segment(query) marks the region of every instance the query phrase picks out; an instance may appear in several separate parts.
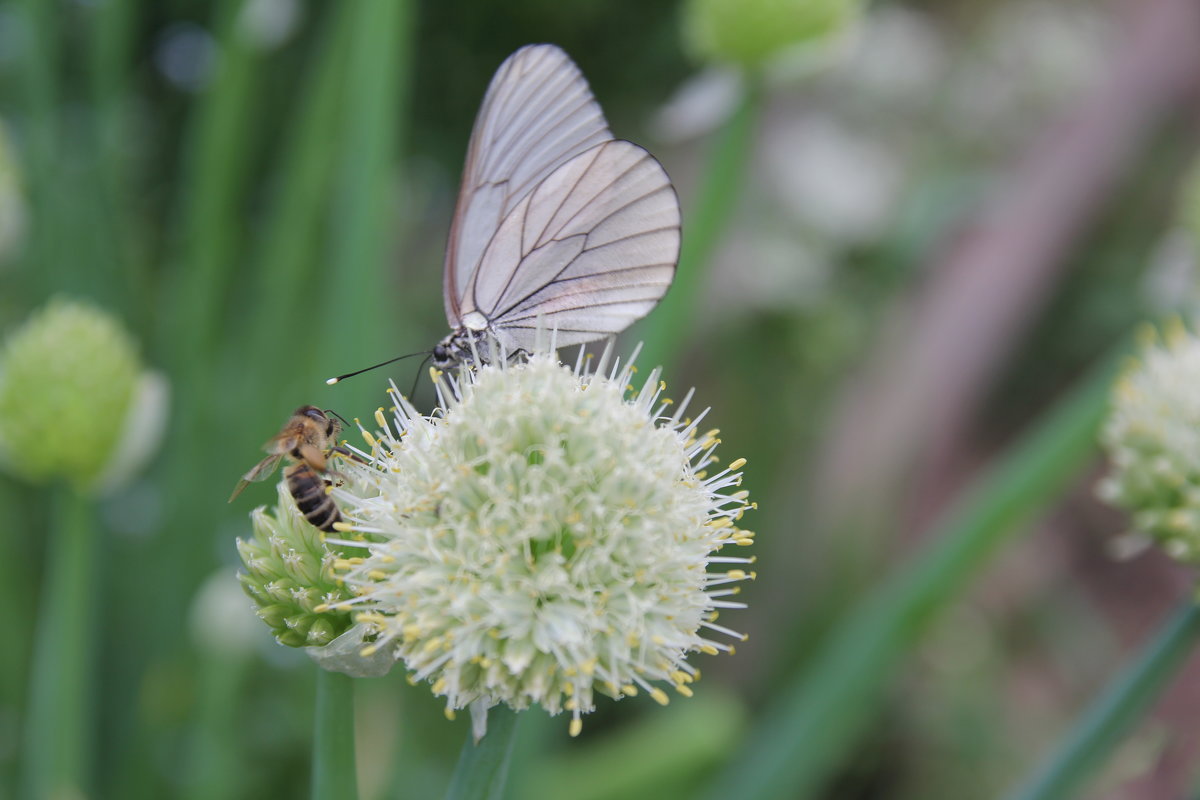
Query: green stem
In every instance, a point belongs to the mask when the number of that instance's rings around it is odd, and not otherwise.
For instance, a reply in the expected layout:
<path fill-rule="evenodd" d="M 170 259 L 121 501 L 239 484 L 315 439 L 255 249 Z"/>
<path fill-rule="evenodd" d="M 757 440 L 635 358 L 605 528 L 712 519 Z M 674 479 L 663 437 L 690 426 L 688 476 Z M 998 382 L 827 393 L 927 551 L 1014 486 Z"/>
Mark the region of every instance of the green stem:
<path fill-rule="evenodd" d="M 649 367 L 669 364 L 677 357 L 694 327 L 693 315 L 707 281 L 708 265 L 735 207 L 743 177 L 746 173 L 762 103 L 761 81 L 756 75 L 748 74 L 744 93 L 738 108 L 717 135 L 694 204 L 683 224 L 683 237 L 676 276 L 670 291 L 644 324 L 643 332 L 644 346 L 639 362 Z"/>
<path fill-rule="evenodd" d="M 91 710 L 96 580 L 93 568 L 96 546 L 91 500 L 71 488 L 59 490 L 53 510 L 54 521 L 36 635 L 26 720 L 24 797 L 88 797 Z"/>
<path fill-rule="evenodd" d="M 809 669 L 787 686 L 757 728 L 714 783 L 708 798 L 802 797 L 816 790 L 831 774 L 858 739 L 888 677 L 894 674 L 897 662 L 1004 542 L 1023 530 L 1032 517 L 1064 489 L 1093 454 L 1097 432 L 1107 410 L 1113 363 L 1108 361 L 991 468 L 930 536 L 925 551 L 905 568 L 897 570 L 881 589 L 863 600 L 836 629 Z"/>
<path fill-rule="evenodd" d="M 200 672 L 192 743 L 182 797 L 191 800 L 237 796 L 242 771 L 240 758 L 244 748 L 237 747 L 236 734 L 238 729 L 240 693 L 249 667 L 248 660 L 239 654 L 228 652 L 211 652 L 201 654 L 199 666 Z"/>
<path fill-rule="evenodd" d="M 316 692 L 312 796 L 313 800 L 353 800 L 357 795 L 357 781 L 354 732 L 353 679 L 344 674 L 318 669 Z"/>
<path fill-rule="evenodd" d="M 504 705 L 496 705 L 488 713 L 488 733 L 477 743 L 469 733 L 462 750 L 446 795 L 446 800 L 499 800 L 503 798 L 518 713 Z"/>
<path fill-rule="evenodd" d="M 1110 753 L 1184 663 L 1200 635 L 1200 606 L 1190 599 L 1173 616 L 1135 662 L 1089 708 L 1056 752 L 1051 755 L 1019 790 L 1010 795 L 1011 800 L 1045 800 L 1074 797 L 1086 778 L 1106 762 Z"/>

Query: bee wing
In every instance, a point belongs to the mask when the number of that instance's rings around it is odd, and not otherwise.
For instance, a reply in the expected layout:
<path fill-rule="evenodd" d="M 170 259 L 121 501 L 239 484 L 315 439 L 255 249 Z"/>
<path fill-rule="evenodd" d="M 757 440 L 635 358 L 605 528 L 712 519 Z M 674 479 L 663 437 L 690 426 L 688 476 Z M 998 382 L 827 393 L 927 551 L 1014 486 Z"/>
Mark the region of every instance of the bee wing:
<path fill-rule="evenodd" d="M 273 454 L 262 460 L 247 472 L 238 483 L 227 502 L 232 502 L 250 483 L 265 480 L 276 470 L 283 457 L 283 454 Z"/>
<path fill-rule="evenodd" d="M 664 295 L 673 278 L 680 247 L 680 213 L 677 196 L 662 166 L 643 148 L 622 140 L 611 140 L 595 146 L 560 166 L 515 206 L 497 230 L 481 259 L 463 309 L 481 313 L 498 333 L 510 339 L 505 345 L 531 349 L 539 326 L 557 331 L 557 345 L 579 344 L 620 332 L 650 311 Z"/>
<path fill-rule="evenodd" d="M 546 44 L 525 46 L 510 56 L 497 71 L 488 88 L 473 127 L 447 247 L 443 284 L 446 315 L 452 328 L 460 327 L 468 291 L 487 245 L 514 207 L 560 165 L 599 143 L 612 139 L 602 112 L 579 69 L 560 48 Z"/>

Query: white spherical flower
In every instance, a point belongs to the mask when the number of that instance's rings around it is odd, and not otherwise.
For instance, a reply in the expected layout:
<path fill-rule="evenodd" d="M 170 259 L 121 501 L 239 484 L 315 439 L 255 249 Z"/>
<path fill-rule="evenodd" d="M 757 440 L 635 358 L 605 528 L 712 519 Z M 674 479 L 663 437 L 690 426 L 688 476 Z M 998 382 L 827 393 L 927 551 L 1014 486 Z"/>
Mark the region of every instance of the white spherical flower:
<path fill-rule="evenodd" d="M 1168 326 L 1161 340 L 1151 331 L 1139 359 L 1123 374 L 1114 390 L 1113 406 L 1101 437 L 1111 457 L 1112 470 L 1099 486 L 1100 497 L 1129 511 L 1135 531 L 1159 543 L 1170 556 L 1188 563 L 1200 563 L 1200 395 L 1195 388 L 1200 384 L 1200 340 L 1177 320 Z"/>
<path fill-rule="evenodd" d="M 518 710 L 536 703 L 551 713 L 570 710 L 572 736 L 581 730 L 580 715 L 593 710 L 596 692 L 616 698 L 645 691 L 660 703 L 667 702 L 663 681 L 686 696 L 699 672 L 686 660 L 689 653 L 729 651 L 741 635 L 715 622 L 719 610 L 744 606 L 728 599 L 751 574 L 742 568 L 752 558 L 714 555 L 726 544 L 750 545 L 753 534 L 737 527 L 749 500 L 740 489 L 742 459 L 721 470 L 715 466 L 716 431 L 699 432 L 700 418 L 684 419 L 686 400 L 677 408 L 664 398 L 656 370 L 639 392 L 629 385 L 635 369 L 576 366 L 573 370 L 545 353 L 511 365 L 505 360 L 438 379 L 440 408 L 430 417 L 421 416 L 394 390 L 392 420 L 377 412 L 378 433 L 365 433 L 369 466 L 348 464 L 345 485 L 333 491 L 350 528 L 371 538 L 370 555 L 337 564 L 354 598 L 339 605 L 357 609 L 357 620 L 373 626 L 376 638 L 365 654 L 387 647 L 454 710 L 470 706 L 479 736 L 487 708 L 502 702 Z"/>

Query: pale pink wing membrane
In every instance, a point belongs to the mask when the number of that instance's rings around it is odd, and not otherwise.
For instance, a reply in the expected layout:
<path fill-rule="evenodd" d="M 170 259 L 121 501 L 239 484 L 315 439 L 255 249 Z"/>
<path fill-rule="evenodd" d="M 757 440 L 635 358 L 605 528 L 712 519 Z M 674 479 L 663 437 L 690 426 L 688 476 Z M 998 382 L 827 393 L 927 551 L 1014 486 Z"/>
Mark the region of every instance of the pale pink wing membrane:
<path fill-rule="evenodd" d="M 469 292 L 482 255 L 513 208 L 560 165 L 597 144 L 612 139 L 600 109 L 579 70 L 561 49 L 548 44 L 524 47 L 505 60 L 491 82 L 474 125 L 448 245 L 444 276 L 444 298 L 450 326 L 459 327 L 463 315 L 474 309 Z"/>
<path fill-rule="evenodd" d="M 558 330 L 558 343 L 564 345 L 588 341 L 619 332 L 652 309 L 665 293 L 673 277 L 680 242 L 678 201 L 663 168 L 645 150 L 626 141 L 612 140 L 596 146 L 559 167 L 513 209 L 484 253 L 475 276 L 472 306 L 482 313 L 497 331 L 512 338 L 507 344 L 527 348 L 533 344 L 537 326 Z"/>

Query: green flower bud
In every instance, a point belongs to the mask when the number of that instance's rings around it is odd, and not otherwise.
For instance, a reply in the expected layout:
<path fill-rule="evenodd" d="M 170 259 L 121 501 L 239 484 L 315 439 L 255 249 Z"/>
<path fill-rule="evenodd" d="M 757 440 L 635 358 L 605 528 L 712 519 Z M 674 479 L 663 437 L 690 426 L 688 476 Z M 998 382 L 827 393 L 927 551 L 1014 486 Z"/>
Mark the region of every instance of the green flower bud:
<path fill-rule="evenodd" d="M 1177 320 L 1168 325 L 1161 338 L 1150 328 L 1139 359 L 1126 370 L 1115 387 L 1110 415 L 1101 437 L 1111 459 L 1111 473 L 1098 485 L 1098 494 L 1105 500 L 1128 511 L 1135 531 L 1161 546 L 1170 556 L 1186 563 L 1200 564 L 1200 396 L 1195 389 L 1200 383 L 1200 339 Z"/>
<path fill-rule="evenodd" d="M 821 44 L 845 31 L 858 16 L 860 4 L 855 0 L 688 0 L 684 16 L 684 37 L 688 48 L 697 59 L 737 63 L 746 67 L 756 67 L 787 50 L 800 46 Z"/>
<path fill-rule="evenodd" d="M 141 465 L 154 449 L 161 434 L 165 405 L 165 384 L 156 376 L 143 372 L 136 343 L 115 318 L 92 305 L 58 298 L 36 313 L 8 337 L 0 357 L 0 460 L 9 471 L 31 482 L 42 483 L 62 478 L 83 489 L 106 489 Z"/>
<path fill-rule="evenodd" d="M 351 627 L 353 620 L 350 611 L 326 609 L 329 604 L 349 599 L 352 595 L 332 573 L 331 566 L 342 555 L 326 546 L 322 532 L 307 522 L 297 508 L 283 481 L 278 484 L 279 501 L 273 512 L 261 507 L 252 512 L 253 537 L 250 541 L 238 540 L 238 550 L 246 570 L 238 575 L 245 591 L 258 607 L 258 615 L 271 629 L 280 643 L 292 647 L 320 646 L 326 644 Z"/>

